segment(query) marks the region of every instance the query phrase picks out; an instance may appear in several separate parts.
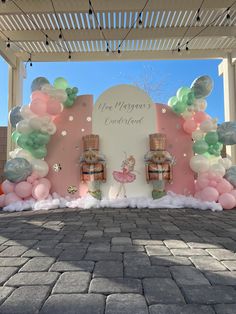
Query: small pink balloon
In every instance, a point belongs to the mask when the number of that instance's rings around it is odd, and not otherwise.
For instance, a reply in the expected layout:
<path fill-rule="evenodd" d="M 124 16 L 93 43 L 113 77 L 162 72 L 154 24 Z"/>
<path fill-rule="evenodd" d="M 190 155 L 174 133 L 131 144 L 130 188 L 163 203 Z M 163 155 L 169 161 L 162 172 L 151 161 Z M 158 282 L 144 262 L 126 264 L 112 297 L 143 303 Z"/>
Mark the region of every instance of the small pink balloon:
<path fill-rule="evenodd" d="M 15 192 L 17 195 L 18 196 L 22 198 L 26 198 L 30 196 L 31 196 L 32 192 L 32 186 L 29 182 L 23 181 L 16 184 L 15 188 Z"/>
<path fill-rule="evenodd" d="M 200 189 L 198 190 L 201 190 L 208 186 L 209 184 L 209 180 L 203 177 L 198 177 L 197 181 L 196 182 L 196 187 Z"/>
<path fill-rule="evenodd" d="M 4 207 L 5 205 L 5 195 L 3 194 L 1 195 L 0 196 L 0 208 Z"/>
<path fill-rule="evenodd" d="M 7 180 L 6 180 L 4 181 L 3 181 L 1 186 L 2 188 L 2 192 L 3 190 L 4 194 L 8 194 L 9 193 L 14 192 L 14 190 L 15 184 Z"/>
<path fill-rule="evenodd" d="M 46 94 L 40 91 L 36 90 L 37 91 L 32 92 L 31 97 L 30 95 L 31 100 L 39 99 L 45 102 L 47 102 L 49 98 L 50 97 Z"/>
<path fill-rule="evenodd" d="M 41 178 L 40 180 L 39 178 L 39 183 L 42 184 L 43 184 L 48 187 L 49 191 L 51 187 L 51 182 L 46 178 Z"/>
<path fill-rule="evenodd" d="M 33 182 L 36 181 L 39 177 L 37 173 L 36 172 L 32 172 L 30 176 L 27 178 L 27 182 L 31 183 L 31 184 L 35 183 Z"/>
<path fill-rule="evenodd" d="M 231 209 L 235 207 L 236 203 L 235 199 L 233 195 L 229 193 L 223 193 L 219 198 L 219 202 L 224 209 Z"/>
<path fill-rule="evenodd" d="M 234 196 L 236 201 L 236 189 L 232 189 L 234 190 L 230 191 L 230 194 Z"/>
<path fill-rule="evenodd" d="M 44 184 L 40 184 L 39 182 L 39 184 L 33 187 L 32 192 L 32 196 L 37 200 L 43 200 L 47 198 L 49 194 L 49 188 Z"/>
<path fill-rule="evenodd" d="M 47 112 L 47 102 L 46 102 L 43 100 L 37 98 L 33 100 L 32 100 L 30 104 L 29 103 L 30 110 L 34 113 L 39 116 L 44 116 Z"/>
<path fill-rule="evenodd" d="M 52 98 L 51 97 L 47 103 L 47 113 L 53 116 L 55 116 L 61 113 L 63 108 L 62 107 L 61 103 L 57 100 Z"/>
<path fill-rule="evenodd" d="M 209 180 L 213 180 L 217 182 L 218 183 L 222 181 L 222 177 L 221 176 L 216 174 L 216 173 L 209 171 L 208 174 L 208 178 Z"/>
<path fill-rule="evenodd" d="M 213 187 L 208 187 L 204 188 L 201 192 L 201 195 L 200 196 L 203 201 L 216 202 L 219 196 L 219 194 L 217 190 Z"/>
<path fill-rule="evenodd" d="M 227 193 L 229 193 L 232 189 L 233 191 L 233 186 L 225 179 L 223 179 L 217 184 L 216 188 L 220 194 Z"/>
<path fill-rule="evenodd" d="M 211 180 L 209 183 L 209 186 L 214 187 L 218 186 L 217 185 L 217 182 L 215 180 Z"/>
<path fill-rule="evenodd" d="M 206 113 L 202 111 L 198 111 L 198 113 L 197 111 L 193 117 L 194 121 L 199 124 L 203 123 L 202 122 L 210 119 L 210 116 L 206 114 Z"/>
<path fill-rule="evenodd" d="M 18 201 L 19 201 L 23 200 L 18 196 L 17 197 L 16 193 L 12 192 L 6 195 L 5 196 L 5 206 L 7 206 Z"/>
<path fill-rule="evenodd" d="M 191 134 L 196 130 L 197 126 L 197 124 L 193 119 L 189 118 L 187 119 L 186 119 L 183 125 L 183 128 L 186 133 Z"/>

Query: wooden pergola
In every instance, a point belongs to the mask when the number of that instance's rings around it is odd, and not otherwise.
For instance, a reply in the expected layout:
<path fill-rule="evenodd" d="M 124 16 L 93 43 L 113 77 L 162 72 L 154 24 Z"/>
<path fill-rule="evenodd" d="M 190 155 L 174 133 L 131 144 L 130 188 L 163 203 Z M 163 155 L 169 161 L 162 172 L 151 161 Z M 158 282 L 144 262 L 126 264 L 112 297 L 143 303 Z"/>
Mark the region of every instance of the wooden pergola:
<path fill-rule="evenodd" d="M 205 59 L 216 58 L 222 59 L 219 69 L 219 74 L 224 76 L 224 94 L 225 120 L 236 120 L 236 88 L 236 72 L 235 68 L 236 54 L 236 1 L 228 0 L 108 0 L 0 0 L 0 53 L 9 65 L 9 110 L 17 104 L 22 103 L 22 85 L 24 70 L 24 62 L 37 62 L 115 60 Z M 236 164 L 236 150 L 228 148 L 228 152 Z M 8 151 L 12 149 L 10 140 L 11 128 L 9 127 Z"/>

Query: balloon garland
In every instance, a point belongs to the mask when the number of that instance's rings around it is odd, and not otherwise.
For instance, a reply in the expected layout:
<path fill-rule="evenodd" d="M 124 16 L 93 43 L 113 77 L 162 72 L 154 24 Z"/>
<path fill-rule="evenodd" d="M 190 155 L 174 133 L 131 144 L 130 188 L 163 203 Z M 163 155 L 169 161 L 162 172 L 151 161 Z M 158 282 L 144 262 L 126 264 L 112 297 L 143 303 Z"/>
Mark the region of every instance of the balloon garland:
<path fill-rule="evenodd" d="M 4 168 L 4 175 L 6 179 L 1 186 L 2 194 L 0 194 L 0 208 L 18 201 L 27 200 L 32 198 L 36 200 L 44 200 L 49 196 L 51 185 L 50 181 L 46 177 L 49 170 L 48 164 L 44 159 L 47 155 L 47 145 L 50 141 L 51 136 L 56 133 L 56 126 L 53 121 L 55 117 L 61 113 L 65 107 L 72 107 L 77 96 L 78 91 L 77 87 L 70 88 L 68 82 L 62 77 L 56 78 L 52 86 L 45 77 L 38 77 L 31 83 L 31 93 L 29 106 L 17 106 L 12 109 L 9 114 L 9 121 L 11 125 L 15 130 L 12 134 L 12 139 L 18 147 L 13 151 L 10 152 L 10 160 L 7 161 Z"/>
<path fill-rule="evenodd" d="M 221 157 L 221 153 L 223 145 L 231 145 L 236 144 L 236 122 L 225 122 L 218 126 L 217 121 L 205 113 L 207 106 L 206 98 L 211 92 L 213 88 L 213 80 L 208 76 L 202 76 L 193 81 L 190 87 L 182 87 L 178 89 L 177 94 L 169 99 L 168 104 L 176 114 L 183 117 L 183 130 L 192 136 L 193 142 L 193 151 L 194 155 L 190 161 L 190 168 L 197 174 L 197 178 L 195 182 L 195 197 L 203 201 L 219 202 L 224 209 L 233 209 L 236 205 L 236 166 L 232 166 L 231 159 Z"/>

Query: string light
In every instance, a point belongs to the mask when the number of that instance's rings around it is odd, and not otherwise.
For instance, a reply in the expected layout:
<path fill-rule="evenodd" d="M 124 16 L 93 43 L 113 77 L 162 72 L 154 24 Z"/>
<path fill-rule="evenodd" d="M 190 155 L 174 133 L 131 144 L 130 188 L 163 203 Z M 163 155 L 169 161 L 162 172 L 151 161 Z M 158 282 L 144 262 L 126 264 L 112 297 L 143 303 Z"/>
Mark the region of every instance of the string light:
<path fill-rule="evenodd" d="M 92 7 L 91 0 L 89 0 L 89 13 L 88 11 L 89 15 L 89 19 L 92 20 L 93 18 L 93 12 Z"/>
<path fill-rule="evenodd" d="M 200 22 L 200 7 L 197 11 L 197 15 L 196 20 L 198 22 Z"/>
<path fill-rule="evenodd" d="M 59 31 L 60 29 L 59 37 L 60 42 L 63 38 L 62 33 L 62 29 L 60 27 Z"/>
<path fill-rule="evenodd" d="M 68 58 L 70 61 L 72 57 L 71 55 L 71 51 L 69 51 Z"/>
<path fill-rule="evenodd" d="M 140 13 L 139 16 L 138 27 L 141 28 L 142 28 L 142 18 L 141 17 L 142 13 Z"/>
<path fill-rule="evenodd" d="M 109 48 L 109 44 L 107 42 L 107 46 L 106 51 L 108 54 L 110 52 Z"/>
<path fill-rule="evenodd" d="M 10 46 L 10 38 L 7 38 L 7 41 L 6 48 L 8 48 L 9 50 Z"/>
<path fill-rule="evenodd" d="M 47 45 L 49 45 L 48 36 L 46 33 L 45 38 L 46 36 L 45 45 L 49 46 Z"/>
<path fill-rule="evenodd" d="M 121 52 L 120 48 L 119 47 L 117 51 L 119 55 Z"/>
<path fill-rule="evenodd" d="M 230 15 L 230 8 L 227 8 L 227 12 L 226 19 L 229 20 L 231 16 Z"/>
<path fill-rule="evenodd" d="M 30 61 L 30 67 L 32 67 L 32 64 L 31 53 L 30 56 L 28 60 L 29 63 Z"/>

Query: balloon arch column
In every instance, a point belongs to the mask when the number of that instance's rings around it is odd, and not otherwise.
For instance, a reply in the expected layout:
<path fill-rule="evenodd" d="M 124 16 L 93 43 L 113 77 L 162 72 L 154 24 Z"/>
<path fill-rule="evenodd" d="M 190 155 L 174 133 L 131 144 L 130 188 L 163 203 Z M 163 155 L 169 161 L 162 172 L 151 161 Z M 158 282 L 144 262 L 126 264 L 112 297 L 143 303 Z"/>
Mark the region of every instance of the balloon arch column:
<path fill-rule="evenodd" d="M 104 201 L 89 202 L 86 198 L 77 201 L 50 194 L 51 183 L 47 176 L 50 168 L 44 158 L 47 156 L 47 146 L 57 129 L 55 119 L 65 110 L 69 110 L 74 104 L 78 91 L 77 87 L 70 87 L 67 81 L 63 78 L 56 78 L 52 86 L 46 78 L 40 77 L 32 81 L 30 105 L 22 107 L 18 106 L 13 108 L 9 114 L 10 123 L 15 130 L 12 134 L 12 139 L 18 147 L 10 153 L 10 158 L 6 163 L 4 170 L 6 180 L 1 184 L 0 207 L 9 211 L 29 209 L 68 207 L 78 206 L 86 208 L 93 206 L 112 206 L 112 202 Z M 168 207 L 167 197 L 172 198 L 184 199 L 182 206 L 201 208 L 215 208 L 215 210 L 230 209 L 236 207 L 236 166 L 232 166 L 231 159 L 221 157 L 222 146 L 236 144 L 236 122 L 227 122 L 217 125 L 217 118 L 212 118 L 205 112 L 207 105 L 206 98 L 211 92 L 214 84 L 209 76 L 202 76 L 194 81 L 190 87 L 180 87 L 175 95 L 169 99 L 168 104 L 175 114 L 183 117 L 183 130 L 192 136 L 193 142 L 193 156 L 190 161 L 190 168 L 196 173 L 195 194 L 189 197 L 170 194 L 163 197 L 165 206 Z M 141 204 L 136 200 L 135 206 L 154 207 L 161 207 L 161 200 L 149 200 Z M 122 202 L 116 207 L 130 206 L 128 199 L 126 203 Z"/>

